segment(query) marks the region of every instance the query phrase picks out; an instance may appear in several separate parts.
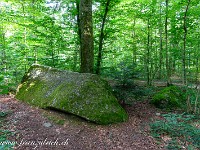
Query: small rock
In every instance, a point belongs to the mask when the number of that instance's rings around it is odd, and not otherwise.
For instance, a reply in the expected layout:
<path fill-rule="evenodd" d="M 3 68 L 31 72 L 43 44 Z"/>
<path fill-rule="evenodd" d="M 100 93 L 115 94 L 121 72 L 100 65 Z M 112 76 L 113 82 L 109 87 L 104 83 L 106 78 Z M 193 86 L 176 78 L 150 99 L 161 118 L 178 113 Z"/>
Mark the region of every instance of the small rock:
<path fill-rule="evenodd" d="M 43 126 L 48 128 L 52 126 L 52 124 L 48 122 L 49 123 L 44 123 Z"/>
<path fill-rule="evenodd" d="M 156 113 L 156 116 L 160 116 L 161 114 L 160 113 Z"/>

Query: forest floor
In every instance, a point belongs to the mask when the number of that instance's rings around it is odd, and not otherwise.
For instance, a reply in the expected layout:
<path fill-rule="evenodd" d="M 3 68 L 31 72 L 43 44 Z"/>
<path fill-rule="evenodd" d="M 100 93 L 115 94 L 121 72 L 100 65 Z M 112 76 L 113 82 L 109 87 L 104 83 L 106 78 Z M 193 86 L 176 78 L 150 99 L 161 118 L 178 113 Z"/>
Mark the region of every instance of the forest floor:
<path fill-rule="evenodd" d="M 157 142 L 150 134 L 150 129 L 149 124 L 155 120 L 160 118 L 160 110 L 149 104 L 148 100 L 139 101 L 130 106 L 124 106 L 129 116 L 129 120 L 126 122 L 107 126 L 99 125 L 94 124 L 81 119 L 75 116 L 68 114 L 59 113 L 55 111 L 45 110 L 33 107 L 30 106 L 10 96 L 5 96 L 1 95 L 0 98 L 0 110 L 7 113 L 6 122 L 1 128 L 2 129 L 10 132 L 8 139 L 11 142 L 15 144 L 14 149 L 19 150 L 30 150 L 34 149 L 41 150 L 110 150 L 157 150 L 165 149 L 164 147 L 166 143 L 164 141 Z M 1 144 L 0 147 L 1 150 Z"/>

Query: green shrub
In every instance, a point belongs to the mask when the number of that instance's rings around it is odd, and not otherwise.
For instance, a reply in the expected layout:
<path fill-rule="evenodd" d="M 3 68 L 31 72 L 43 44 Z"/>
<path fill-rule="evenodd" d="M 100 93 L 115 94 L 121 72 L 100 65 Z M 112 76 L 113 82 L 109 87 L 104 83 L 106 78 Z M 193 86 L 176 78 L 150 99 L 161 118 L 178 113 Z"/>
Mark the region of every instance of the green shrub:
<path fill-rule="evenodd" d="M 6 85 L 0 85 L 0 94 L 8 94 L 8 86 Z"/>

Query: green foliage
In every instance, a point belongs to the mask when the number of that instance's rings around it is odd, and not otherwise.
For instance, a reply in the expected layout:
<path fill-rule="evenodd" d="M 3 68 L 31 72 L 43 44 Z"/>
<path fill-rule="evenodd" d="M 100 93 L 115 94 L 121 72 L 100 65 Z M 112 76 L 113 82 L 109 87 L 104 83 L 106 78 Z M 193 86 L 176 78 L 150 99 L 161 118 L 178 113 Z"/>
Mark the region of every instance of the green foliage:
<path fill-rule="evenodd" d="M 125 104 L 131 105 L 135 103 L 134 102 L 138 101 L 143 100 L 143 97 L 151 97 L 157 90 L 157 88 L 155 87 L 148 87 L 140 86 L 135 83 L 133 81 L 127 86 L 123 86 L 122 84 L 116 85 L 111 88 L 113 88 L 113 92 L 116 97 L 118 100 L 119 101 Z"/>
<path fill-rule="evenodd" d="M 10 142 L 12 141 L 7 140 L 8 136 L 12 135 L 11 134 L 11 132 L 6 130 L 0 130 L 0 134 L 1 132 L 0 137 L 0 150 L 12 150 L 14 145 L 14 143 Z"/>
<path fill-rule="evenodd" d="M 12 72 L 8 72 L 6 73 L 2 73 L 0 76 L 0 94 L 9 94 L 7 93 L 11 92 L 15 93 L 16 88 L 18 83 L 19 83 L 19 79 L 17 79 L 17 78 L 14 73 L 14 77 L 12 73 Z"/>
<path fill-rule="evenodd" d="M 150 124 L 151 130 L 152 135 L 156 138 L 159 139 L 163 137 L 164 136 L 168 136 L 172 139 L 169 141 L 168 142 L 167 149 L 173 149 L 173 150 L 177 149 L 181 149 L 184 147 L 186 147 L 186 149 L 199 149 L 200 147 L 200 130 L 198 126 L 199 126 L 200 125 L 199 118 L 200 120 L 199 116 L 192 115 L 183 113 L 184 114 L 178 114 L 171 113 L 167 114 L 163 114 L 162 117 L 164 117 L 164 120 L 158 120 Z M 193 125 L 196 123 L 199 125 L 197 126 Z"/>
<path fill-rule="evenodd" d="M 119 101 L 122 103 L 131 105 L 136 101 L 140 99 L 141 97 L 145 95 L 144 90 L 143 88 L 135 85 L 132 85 L 130 88 L 130 84 L 128 87 L 125 87 L 121 85 L 113 87 L 113 93 L 118 100 Z"/>
<path fill-rule="evenodd" d="M 117 64 L 115 67 L 112 67 L 108 70 L 104 70 L 103 75 L 104 76 L 108 77 L 108 76 L 117 80 L 119 83 L 120 84 L 125 88 L 131 87 L 134 86 L 134 75 L 135 75 L 134 71 L 134 67 L 135 65 L 130 61 L 132 60 L 124 60 L 126 61 L 122 61 L 118 63 Z"/>
<path fill-rule="evenodd" d="M 127 62 L 120 62 L 118 65 L 118 69 L 117 67 L 118 71 L 117 69 L 118 72 L 115 73 L 116 77 L 121 83 L 123 86 L 131 86 L 133 81 L 133 77 L 134 73 L 133 74 L 134 66 L 134 65 Z"/>
<path fill-rule="evenodd" d="M 156 78 L 165 79 L 166 75 L 166 54 L 164 51 L 165 45 L 173 45 L 168 47 L 169 53 L 169 63 L 171 75 L 177 74 L 180 77 L 182 70 L 180 66 L 182 65 L 182 54 L 180 49 L 183 45 L 183 40 L 179 40 L 183 37 L 183 18 L 186 3 L 180 0 L 174 1 L 169 1 L 169 11 L 165 15 L 165 1 L 154 1 L 111 0 L 108 14 L 106 20 L 104 32 L 103 48 L 101 68 L 102 75 L 112 77 L 120 81 L 125 86 L 131 85 L 132 79 L 137 77 L 150 80 L 150 84 Z M 32 64 L 35 63 L 46 65 L 65 70 L 79 71 L 80 64 L 79 41 L 77 21 L 77 12 L 76 1 L 63 1 L 59 2 L 54 0 L 48 1 L 33 1 L 29 0 L 22 3 L 18 0 L 16 1 L 12 0 L 8 1 L 1 1 L 0 12 L 0 18 L 1 22 L 0 29 L 0 74 L 9 79 L 8 84 L 0 79 L 0 88 L 1 94 L 6 94 L 10 88 L 13 89 L 19 84 L 23 75 Z M 199 80 L 199 57 L 200 59 L 199 42 L 200 31 L 199 22 L 199 12 L 200 8 L 199 1 L 195 0 L 191 2 L 188 14 L 187 25 L 188 29 L 186 49 L 186 57 L 188 65 L 187 74 L 188 81 L 193 81 L 197 82 Z M 97 58 L 99 41 L 100 30 L 102 23 L 102 18 L 105 11 L 105 6 L 106 0 L 94 0 L 93 15 L 95 58 Z M 165 20 L 166 15 L 168 16 L 168 44 L 164 39 L 164 29 L 163 25 Z"/>
<path fill-rule="evenodd" d="M 0 85 L 0 94 L 8 94 L 8 86 L 4 85 Z"/>
<path fill-rule="evenodd" d="M 179 107 L 183 106 L 183 105 L 186 101 L 185 96 L 184 98 L 183 92 L 179 87 L 173 86 L 169 86 L 171 87 L 167 87 L 155 94 L 152 99 L 151 102 L 153 104 L 157 107 L 162 108 L 170 109 Z"/>
<path fill-rule="evenodd" d="M 2 112 L 1 110 L 0 115 L 0 117 L 4 117 L 8 115 L 7 114 L 6 112 Z"/>
<path fill-rule="evenodd" d="M 5 83 L 4 80 L 4 76 L 2 75 L 0 75 L 0 94 L 7 94 L 8 92 L 8 87 Z"/>
<path fill-rule="evenodd" d="M 1 129 L 0 130 L 0 150 L 9 150 L 13 149 L 14 143 L 10 142 L 12 141 L 7 140 L 9 136 L 13 135 L 11 134 L 13 133 L 7 130 Z M 5 124 L 5 117 L 6 117 L 8 113 L 6 112 L 0 111 L 0 128 L 4 126 Z"/>

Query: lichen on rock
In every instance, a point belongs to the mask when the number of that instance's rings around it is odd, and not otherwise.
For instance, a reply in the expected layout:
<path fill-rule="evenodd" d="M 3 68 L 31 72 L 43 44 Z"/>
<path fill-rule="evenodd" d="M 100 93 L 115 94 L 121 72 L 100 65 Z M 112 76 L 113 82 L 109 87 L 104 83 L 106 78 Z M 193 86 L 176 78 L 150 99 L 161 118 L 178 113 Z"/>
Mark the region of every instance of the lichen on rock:
<path fill-rule="evenodd" d="M 128 120 L 128 116 L 124 109 L 121 107 L 116 99 L 113 95 L 110 87 L 107 82 L 96 75 L 87 73 L 79 73 L 75 72 L 63 71 L 53 68 L 39 65 L 33 65 L 29 70 L 24 76 L 20 85 L 19 85 L 16 97 L 18 99 L 41 108 L 47 108 L 49 107 L 61 110 L 66 112 L 71 113 L 86 119 L 90 121 L 95 122 L 99 124 L 107 124 L 121 122 Z"/>

